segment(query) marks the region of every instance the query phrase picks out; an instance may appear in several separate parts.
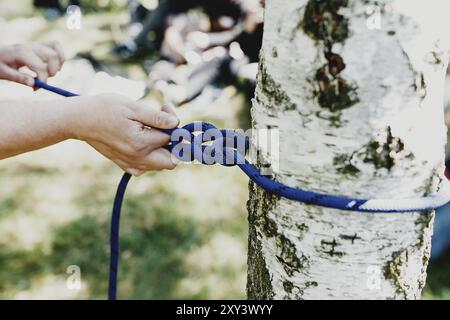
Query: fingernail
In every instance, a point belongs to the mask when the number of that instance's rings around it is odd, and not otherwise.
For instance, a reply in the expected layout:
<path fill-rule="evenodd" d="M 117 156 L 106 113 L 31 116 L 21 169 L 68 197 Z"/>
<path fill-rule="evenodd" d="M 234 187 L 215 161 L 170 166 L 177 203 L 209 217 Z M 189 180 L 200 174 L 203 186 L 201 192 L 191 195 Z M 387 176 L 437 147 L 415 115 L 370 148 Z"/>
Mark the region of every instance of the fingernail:
<path fill-rule="evenodd" d="M 177 165 L 181 162 L 175 155 L 171 154 L 171 162 L 175 165 Z"/>
<path fill-rule="evenodd" d="M 175 127 L 178 125 L 179 121 L 179 119 L 175 116 L 171 115 L 170 114 L 167 118 L 168 125 Z"/>

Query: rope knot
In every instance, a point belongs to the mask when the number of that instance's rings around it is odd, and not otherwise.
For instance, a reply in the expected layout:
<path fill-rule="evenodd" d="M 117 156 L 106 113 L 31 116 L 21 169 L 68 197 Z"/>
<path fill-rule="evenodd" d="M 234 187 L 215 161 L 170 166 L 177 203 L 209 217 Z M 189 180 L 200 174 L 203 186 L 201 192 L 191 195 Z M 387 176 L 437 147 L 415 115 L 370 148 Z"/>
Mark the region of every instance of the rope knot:
<path fill-rule="evenodd" d="M 233 166 L 245 163 L 245 155 L 249 147 L 249 139 L 242 130 L 218 129 L 212 124 L 205 122 L 192 122 L 182 127 L 163 131 L 171 136 L 171 143 L 165 147 L 173 154 L 171 155 L 184 162 L 191 162 L 195 160 L 206 165 L 220 164 L 224 166 Z"/>

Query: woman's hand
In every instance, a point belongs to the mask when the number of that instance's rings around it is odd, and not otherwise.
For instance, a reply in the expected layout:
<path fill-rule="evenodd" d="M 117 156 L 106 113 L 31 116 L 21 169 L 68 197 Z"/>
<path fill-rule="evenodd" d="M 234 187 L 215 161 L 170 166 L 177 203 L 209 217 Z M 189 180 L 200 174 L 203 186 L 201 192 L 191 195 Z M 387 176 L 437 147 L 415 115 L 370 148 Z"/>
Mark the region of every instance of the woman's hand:
<path fill-rule="evenodd" d="M 77 97 L 68 99 L 73 101 L 74 116 L 73 121 L 74 125 L 71 136 L 85 141 L 102 154 L 114 162 L 125 171 L 134 175 L 139 175 L 144 172 L 150 170 L 173 169 L 176 165 L 175 161 L 170 152 L 162 147 L 170 142 L 170 137 L 155 128 L 168 129 L 174 128 L 178 125 L 179 121 L 171 107 L 165 106 L 160 110 L 129 99 L 123 96 L 115 94 L 104 94 L 92 97 Z"/>
<path fill-rule="evenodd" d="M 22 67 L 26 67 L 35 73 L 36 77 L 45 82 L 47 78 L 56 74 L 61 68 L 65 60 L 64 54 L 62 48 L 58 42 L 51 42 L 50 43 L 40 44 L 14 45 L 10 46 L 0 47 L 0 79 L 8 80 L 23 84 L 32 87 L 34 86 L 34 81 L 33 76 L 18 70 Z"/>

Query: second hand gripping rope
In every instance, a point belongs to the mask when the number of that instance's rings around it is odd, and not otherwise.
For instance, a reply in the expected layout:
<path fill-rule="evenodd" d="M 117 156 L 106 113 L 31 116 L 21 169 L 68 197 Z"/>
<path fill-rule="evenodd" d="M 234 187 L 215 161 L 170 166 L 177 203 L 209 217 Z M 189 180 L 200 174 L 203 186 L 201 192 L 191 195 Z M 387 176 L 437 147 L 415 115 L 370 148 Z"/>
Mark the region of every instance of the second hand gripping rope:
<path fill-rule="evenodd" d="M 245 152 L 248 148 L 249 142 L 240 134 L 233 130 L 220 130 L 210 123 L 202 122 L 193 122 L 182 127 L 169 130 L 160 130 L 172 136 L 176 133 L 190 137 L 189 146 L 190 154 L 183 153 L 182 149 L 178 153 L 172 152 L 180 161 L 189 161 L 196 160 L 204 164 L 216 164 L 211 158 L 217 158 L 217 152 L 225 161 L 219 163 L 225 166 L 238 166 L 254 182 L 269 193 L 292 200 L 314 205 L 342 210 L 372 213 L 390 213 L 413 212 L 431 210 L 441 207 L 450 201 L 450 183 L 444 178 L 437 194 L 425 197 L 398 199 L 364 199 L 344 197 L 314 192 L 288 186 L 262 175 L 257 168 L 245 159 Z M 122 204 L 127 185 L 132 175 L 125 172 L 120 182 L 115 196 L 111 223 L 110 240 L 110 251 L 109 299 L 116 300 L 116 295 L 119 249 L 119 229 Z M 35 87 L 44 89 L 66 97 L 77 96 L 73 93 L 47 84 L 35 78 Z M 244 150 L 238 150 L 234 148 L 226 147 L 227 136 L 245 142 Z M 187 144 L 181 139 L 175 139 L 167 147 L 171 152 L 181 143 Z M 204 133 L 211 130 L 219 133 L 225 138 L 213 140 L 212 135 L 205 135 Z M 204 156 L 205 151 L 210 151 L 211 156 L 206 160 Z"/>

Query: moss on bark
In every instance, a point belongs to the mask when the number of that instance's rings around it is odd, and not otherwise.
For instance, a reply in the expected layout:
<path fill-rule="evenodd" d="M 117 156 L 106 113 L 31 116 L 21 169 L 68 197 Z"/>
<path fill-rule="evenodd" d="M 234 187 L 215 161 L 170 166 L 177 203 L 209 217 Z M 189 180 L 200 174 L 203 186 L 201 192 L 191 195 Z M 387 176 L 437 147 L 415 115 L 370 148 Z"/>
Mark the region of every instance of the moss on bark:
<path fill-rule="evenodd" d="M 262 55 L 260 55 L 259 69 L 258 73 L 258 77 L 259 87 L 261 88 L 261 92 L 268 100 L 268 104 L 272 109 L 283 110 L 294 110 L 298 107 L 291 100 L 284 90 L 282 90 L 280 85 L 269 75 L 266 69 L 265 62 Z M 276 48 L 272 53 L 276 52 Z M 258 96 L 255 97 L 258 99 Z"/>
<path fill-rule="evenodd" d="M 271 207 L 275 205 L 277 200 L 262 190 L 251 181 L 249 183 L 249 193 L 250 197 L 247 203 L 249 228 L 248 247 L 248 265 L 247 288 L 247 295 L 248 299 L 255 299 L 262 300 L 271 299 L 274 294 L 271 281 L 271 278 L 264 259 L 261 247 L 260 239 L 261 235 L 258 236 L 257 227 L 263 231 L 269 237 L 273 235 L 276 231 L 276 227 L 273 221 L 264 216 L 264 214 L 260 214 L 260 206 L 265 205 Z"/>

